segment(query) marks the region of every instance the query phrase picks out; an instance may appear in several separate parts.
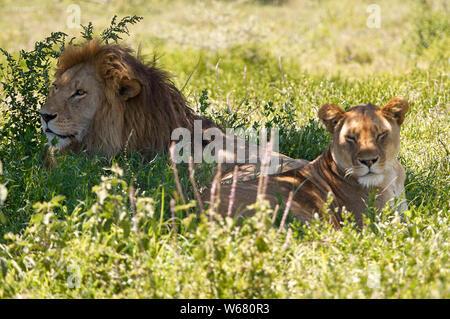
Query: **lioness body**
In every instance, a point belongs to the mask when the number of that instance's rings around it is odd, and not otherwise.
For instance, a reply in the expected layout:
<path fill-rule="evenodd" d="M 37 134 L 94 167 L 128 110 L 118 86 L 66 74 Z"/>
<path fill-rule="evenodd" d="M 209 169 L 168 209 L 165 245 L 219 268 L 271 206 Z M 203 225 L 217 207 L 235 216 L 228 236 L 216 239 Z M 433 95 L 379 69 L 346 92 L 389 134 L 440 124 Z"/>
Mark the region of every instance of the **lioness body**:
<path fill-rule="evenodd" d="M 282 203 L 287 204 L 290 190 L 294 192 L 290 210 L 293 216 L 302 221 L 311 221 L 315 212 L 323 216 L 323 207 L 329 196 L 333 198 L 330 208 L 340 211 L 342 207 L 353 213 L 358 226 L 362 224 L 362 214 L 366 209 L 369 198 L 369 189 L 363 187 L 353 178 L 346 178 L 344 174 L 333 161 L 329 148 L 316 159 L 300 169 L 294 169 L 274 176 L 270 176 L 265 197 L 273 207 Z M 393 170 L 385 175 L 383 182 L 378 185 L 379 191 L 376 198 L 376 206 L 381 209 L 389 199 L 400 197 L 404 190 L 405 173 L 400 163 L 396 159 Z M 258 180 L 254 179 L 244 183 L 236 184 L 235 212 L 244 216 L 254 213 L 244 208 L 255 202 L 258 188 Z M 222 213 L 228 212 L 228 197 L 231 190 L 231 184 L 221 185 L 222 200 L 219 208 Z M 327 217 L 329 221 L 338 227 L 342 215 L 337 214 Z M 210 193 L 204 197 L 207 199 Z"/>
<path fill-rule="evenodd" d="M 311 220 L 315 213 L 339 227 L 342 218 L 341 212 L 344 207 L 352 213 L 358 225 L 362 226 L 362 217 L 367 208 L 370 192 L 376 192 L 375 203 L 378 208 L 383 207 L 389 200 L 402 197 L 404 191 L 405 171 L 396 157 L 399 150 L 400 126 L 408 109 L 408 103 L 400 98 L 393 98 L 383 109 L 371 104 L 357 106 L 346 112 L 332 104 L 324 105 L 319 112 L 319 116 L 333 135 L 333 139 L 329 147 L 316 159 L 303 167 L 269 177 L 265 198 L 274 206 L 281 203 L 286 204 L 290 191 L 294 192 L 290 209 L 294 217 L 302 221 Z M 235 191 L 235 213 L 252 214 L 245 207 L 255 202 L 258 190 L 258 179 L 241 183 L 237 183 Z M 232 185 L 221 185 L 220 213 L 226 213 L 228 209 L 228 200 Z M 330 210 L 334 212 L 331 216 L 323 208 L 330 195 L 332 199 Z M 402 210 L 407 209 L 404 200 L 397 209 Z M 209 192 L 205 192 L 204 199 L 209 199 Z"/>

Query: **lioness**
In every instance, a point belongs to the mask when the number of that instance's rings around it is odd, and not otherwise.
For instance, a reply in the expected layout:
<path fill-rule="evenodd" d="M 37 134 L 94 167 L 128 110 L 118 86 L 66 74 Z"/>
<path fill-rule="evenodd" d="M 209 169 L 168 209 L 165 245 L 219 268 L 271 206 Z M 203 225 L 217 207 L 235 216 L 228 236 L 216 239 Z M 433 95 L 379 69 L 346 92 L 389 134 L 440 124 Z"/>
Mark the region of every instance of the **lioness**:
<path fill-rule="evenodd" d="M 310 221 L 315 213 L 339 227 L 342 220 L 341 212 L 344 207 L 353 214 L 357 225 L 362 226 L 362 216 L 367 207 L 370 191 L 377 191 L 375 206 L 379 208 L 384 206 L 388 200 L 403 196 L 404 191 L 405 171 L 397 159 L 400 143 L 400 127 L 409 108 L 407 101 L 400 97 L 393 97 L 383 108 L 370 104 L 358 105 L 346 111 L 333 104 L 324 104 L 317 114 L 332 135 L 331 144 L 320 156 L 302 168 L 270 176 L 265 197 L 273 207 L 279 203 L 279 199 L 286 203 L 289 193 L 293 191 L 293 198 L 290 210 L 297 219 L 303 221 Z M 255 202 L 258 188 L 258 179 L 236 184 L 235 195 L 236 211 L 246 215 L 252 213 L 244 208 Z M 222 214 L 227 212 L 229 195 L 232 185 L 221 185 L 219 210 Z M 329 195 L 332 197 L 331 210 L 336 213 L 330 215 L 322 209 Z M 406 203 L 403 201 L 398 210 L 406 210 Z M 209 198 L 209 190 L 203 196 L 205 200 Z"/>

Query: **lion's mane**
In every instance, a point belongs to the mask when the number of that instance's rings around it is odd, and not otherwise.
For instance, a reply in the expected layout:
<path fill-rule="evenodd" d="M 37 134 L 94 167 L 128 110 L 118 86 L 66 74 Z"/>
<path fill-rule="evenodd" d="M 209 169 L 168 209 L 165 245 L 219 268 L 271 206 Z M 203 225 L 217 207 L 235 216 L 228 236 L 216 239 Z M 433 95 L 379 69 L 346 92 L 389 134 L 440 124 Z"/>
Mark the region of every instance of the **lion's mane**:
<path fill-rule="evenodd" d="M 167 73 L 156 66 L 156 59 L 147 64 L 132 55 L 132 49 L 119 45 L 103 45 L 94 39 L 81 46 L 68 46 L 60 56 L 55 76 L 57 80 L 67 70 L 81 63 L 89 63 L 94 66 L 99 80 L 104 88 L 104 98 L 87 133 L 82 141 L 78 143 L 78 147 L 93 152 L 101 151 L 105 155 L 112 156 L 124 150 L 136 150 L 151 149 L 157 151 L 166 150 L 170 143 L 172 130 L 178 127 L 183 127 L 192 131 L 194 120 L 199 119 L 203 120 L 203 129 L 215 126 L 213 122 L 194 114 L 181 92 L 174 86 Z M 120 82 L 132 79 L 139 80 L 142 89 L 138 95 L 128 100 L 121 100 L 117 93 L 120 89 Z"/>

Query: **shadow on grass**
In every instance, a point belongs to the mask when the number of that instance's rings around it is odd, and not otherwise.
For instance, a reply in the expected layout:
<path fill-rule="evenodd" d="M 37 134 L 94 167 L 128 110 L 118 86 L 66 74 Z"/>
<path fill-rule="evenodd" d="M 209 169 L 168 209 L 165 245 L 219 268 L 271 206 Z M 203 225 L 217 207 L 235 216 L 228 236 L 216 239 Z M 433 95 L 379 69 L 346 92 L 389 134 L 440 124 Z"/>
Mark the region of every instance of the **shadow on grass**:
<path fill-rule="evenodd" d="M 447 207 L 447 211 L 449 208 L 449 204 L 448 200 L 450 192 L 449 175 L 449 161 L 444 158 L 440 158 L 434 161 L 429 165 L 422 168 L 410 167 L 402 157 L 400 161 L 406 170 L 406 175 L 405 188 L 407 201 L 409 206 L 437 208 Z"/>
<path fill-rule="evenodd" d="M 8 191 L 8 197 L 1 211 L 7 222 L 0 223 L 0 242 L 3 241 L 3 235 L 8 232 L 19 233 L 25 229 L 30 218 L 34 214 L 33 203 L 50 201 L 56 194 L 65 196 L 64 211 L 56 212 L 60 217 L 70 213 L 77 207 L 86 211 L 95 201 L 95 196 L 92 192 L 92 187 L 99 184 L 102 177 L 111 173 L 104 169 L 110 167 L 115 163 L 124 170 L 123 179 L 130 185 L 134 186 L 137 194 L 153 198 L 155 202 L 155 212 L 158 219 L 162 213 L 164 219 L 170 218 L 170 199 L 174 197 L 176 188 L 173 174 L 167 154 L 160 153 L 151 162 L 145 161 L 139 153 L 120 156 L 111 160 L 98 156 L 89 156 L 84 153 L 58 157 L 58 166 L 51 171 L 43 166 L 44 147 L 42 146 L 30 156 L 29 151 L 21 152 L 21 143 L 14 146 L 1 150 L 4 172 L 0 182 L 6 184 Z M 410 206 L 444 207 L 448 205 L 449 186 L 442 180 L 449 177 L 441 172 L 449 172 L 449 164 L 442 159 L 434 162 L 429 166 L 419 170 L 408 166 L 407 162 L 402 157 L 400 159 L 407 171 L 406 187 L 406 195 Z M 330 135 L 317 120 L 310 119 L 309 123 L 297 129 L 293 128 L 280 128 L 280 152 L 294 158 L 313 160 L 329 145 Z M 199 187 L 209 185 L 213 176 L 212 165 L 203 165 L 196 169 L 196 180 Z M 180 183 L 188 200 L 195 198 L 191 187 L 187 165 L 179 165 Z M 287 222 L 294 221 L 289 216 Z"/>

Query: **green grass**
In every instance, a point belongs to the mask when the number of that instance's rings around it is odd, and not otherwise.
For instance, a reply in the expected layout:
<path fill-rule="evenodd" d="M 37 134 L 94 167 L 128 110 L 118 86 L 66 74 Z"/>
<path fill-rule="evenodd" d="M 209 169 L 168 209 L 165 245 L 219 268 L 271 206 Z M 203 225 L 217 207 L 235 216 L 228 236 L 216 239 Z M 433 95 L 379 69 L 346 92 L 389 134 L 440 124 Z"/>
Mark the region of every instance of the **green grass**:
<path fill-rule="evenodd" d="M 151 163 L 143 163 L 138 155 L 120 156 L 112 160 L 80 154 L 61 157 L 55 171 L 43 168 L 44 143 L 35 114 L 29 111 L 44 101 L 47 80 L 38 67 L 19 63 L 15 70 L 21 70 L 14 83 L 4 57 L 0 58 L 3 68 L 1 81 L 13 86 L 0 92 L 3 116 L 0 120 L 0 159 L 3 163 L 0 181 L 8 190 L 7 200 L 0 204 L 0 298 L 125 298 L 449 298 L 449 207 L 450 189 L 449 30 L 448 11 L 442 2 L 412 1 L 379 1 L 382 11 L 382 28 L 370 29 L 365 26 L 367 1 L 351 5 L 345 1 L 304 2 L 288 1 L 275 5 L 263 1 L 196 3 L 188 6 L 185 1 L 163 1 L 147 7 L 142 0 L 128 4 L 112 3 L 106 7 L 95 3 L 81 1 L 82 25 L 92 21 L 98 35 L 114 15 L 138 14 L 145 17 L 143 21 L 130 27 L 130 36 L 123 39 L 136 49 L 141 44 L 143 56 L 159 51 L 159 64 L 172 72 L 176 85 L 182 88 L 193 69 L 198 65 L 184 92 L 193 108 L 200 111 L 202 91 L 209 97 L 205 113 L 224 126 L 235 127 L 277 126 L 281 128 L 280 152 L 293 157 L 314 159 L 326 146 L 330 138 L 316 118 L 319 106 L 330 101 L 346 107 L 362 103 L 384 104 L 393 96 L 402 95 L 410 101 L 410 110 L 402 128 L 400 160 L 407 172 L 406 194 L 410 208 L 402 218 L 388 208 L 365 220 L 366 226 L 360 233 L 349 220 L 340 232 L 317 222 L 302 225 L 293 221 L 277 234 L 278 226 L 271 223 L 271 209 L 259 202 L 256 216 L 240 222 L 216 217 L 212 223 L 194 207 L 179 205 L 173 174 L 167 155 L 161 154 Z M 37 5 L 48 9 L 42 16 L 21 1 L 1 2 L 0 9 L 9 12 L 1 22 L 0 46 L 17 57 L 20 49 L 31 50 L 33 43 L 58 30 L 79 36 L 79 30 L 68 30 L 64 24 L 68 2 L 42 1 Z M 181 183 L 188 200 L 194 199 L 186 167 L 179 166 Z M 205 187 L 211 182 L 211 169 L 206 167 L 196 170 L 198 186 Z M 132 208 L 129 197 L 130 184 L 136 189 L 136 212 Z M 171 220 L 170 201 L 177 198 L 176 223 Z M 26 25 L 22 31 L 11 24 L 19 19 Z M 12 94 L 18 88 L 23 89 L 20 97 Z"/>

